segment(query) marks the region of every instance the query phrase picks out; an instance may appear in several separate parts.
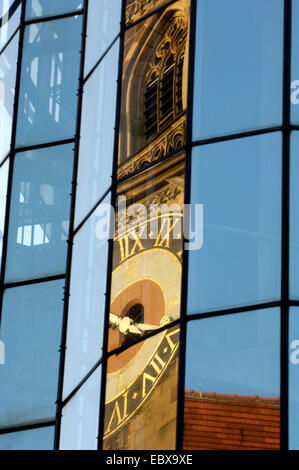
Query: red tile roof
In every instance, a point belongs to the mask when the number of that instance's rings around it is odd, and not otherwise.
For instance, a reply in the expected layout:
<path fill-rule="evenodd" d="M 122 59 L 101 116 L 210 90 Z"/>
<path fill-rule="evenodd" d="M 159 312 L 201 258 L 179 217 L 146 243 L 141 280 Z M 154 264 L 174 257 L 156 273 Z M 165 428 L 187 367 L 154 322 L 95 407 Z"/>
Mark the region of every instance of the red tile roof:
<path fill-rule="evenodd" d="M 212 393 L 196 392 L 190 390 L 185 392 L 184 421 L 184 449 L 189 450 L 238 450 L 279 449 L 280 443 L 280 398 L 262 398 L 257 395 L 251 396 L 232 395 Z"/>

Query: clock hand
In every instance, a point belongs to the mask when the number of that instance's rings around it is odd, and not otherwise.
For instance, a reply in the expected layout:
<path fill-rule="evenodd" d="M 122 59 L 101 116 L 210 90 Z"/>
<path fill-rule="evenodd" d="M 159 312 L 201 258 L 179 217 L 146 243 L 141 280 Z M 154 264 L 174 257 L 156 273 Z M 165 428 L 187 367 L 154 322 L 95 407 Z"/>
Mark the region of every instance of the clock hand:
<path fill-rule="evenodd" d="M 163 326 L 172 321 L 172 318 L 167 316 L 162 317 L 161 322 L 160 320 L 160 325 L 153 325 L 141 323 L 135 323 L 129 316 L 121 317 L 110 312 L 109 319 L 110 326 L 114 329 L 118 328 L 120 332 L 126 335 L 126 334 L 130 334 L 129 333 L 142 336 L 141 335 L 159 328 L 159 327 Z"/>

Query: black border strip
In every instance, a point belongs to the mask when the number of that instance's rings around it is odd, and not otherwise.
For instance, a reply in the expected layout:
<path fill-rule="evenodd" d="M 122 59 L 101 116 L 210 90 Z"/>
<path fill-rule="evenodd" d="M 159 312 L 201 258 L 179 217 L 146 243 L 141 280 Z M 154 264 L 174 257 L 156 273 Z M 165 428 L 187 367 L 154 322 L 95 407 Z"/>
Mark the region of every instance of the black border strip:
<path fill-rule="evenodd" d="M 282 154 L 282 225 L 281 230 L 282 242 L 281 265 L 281 338 L 280 365 L 281 369 L 280 386 L 281 401 L 280 430 L 280 440 L 281 450 L 288 450 L 288 357 L 289 327 L 289 198 L 290 176 L 290 85 L 291 63 L 292 7 L 292 0 L 284 0 L 284 23 L 283 68 L 283 131 Z"/>
<path fill-rule="evenodd" d="M 66 276 L 64 302 L 63 317 L 61 333 L 60 358 L 56 407 L 56 422 L 54 442 L 54 450 L 58 450 L 59 448 L 62 412 L 62 401 L 66 351 L 67 331 L 68 315 L 70 291 L 71 267 L 72 258 L 73 240 L 76 195 L 80 140 L 81 117 L 83 98 L 83 79 L 85 56 L 85 51 L 87 24 L 88 6 L 88 0 L 85 0 L 81 37 L 81 48 L 80 69 L 78 82 L 78 98 L 76 124 L 73 173 L 72 184 L 69 233 L 67 259 L 66 266 Z"/>

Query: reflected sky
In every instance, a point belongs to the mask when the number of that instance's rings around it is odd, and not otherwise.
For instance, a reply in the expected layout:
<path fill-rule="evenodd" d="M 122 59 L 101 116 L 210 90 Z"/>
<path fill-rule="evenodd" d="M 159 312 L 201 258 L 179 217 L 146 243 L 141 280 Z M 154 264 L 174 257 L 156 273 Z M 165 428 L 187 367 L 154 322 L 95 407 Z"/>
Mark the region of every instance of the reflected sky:
<path fill-rule="evenodd" d="M 280 312 L 278 308 L 273 308 L 237 314 L 190 321 L 187 328 L 187 345 L 185 390 L 222 393 L 226 394 L 255 395 L 262 397 L 278 397 L 280 393 Z"/>

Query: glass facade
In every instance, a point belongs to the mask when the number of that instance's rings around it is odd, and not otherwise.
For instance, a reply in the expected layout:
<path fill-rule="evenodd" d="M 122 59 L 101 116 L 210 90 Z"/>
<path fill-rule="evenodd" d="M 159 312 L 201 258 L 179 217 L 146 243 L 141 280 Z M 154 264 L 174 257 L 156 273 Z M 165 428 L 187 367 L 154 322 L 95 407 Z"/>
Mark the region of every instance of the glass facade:
<path fill-rule="evenodd" d="M 299 368 L 299 305 L 298 142 L 299 65 L 297 55 L 299 0 L 270 0 L 233 0 L 1 0 L 0 11 L 0 449 L 25 450 L 256 450 L 299 449 Z"/>

